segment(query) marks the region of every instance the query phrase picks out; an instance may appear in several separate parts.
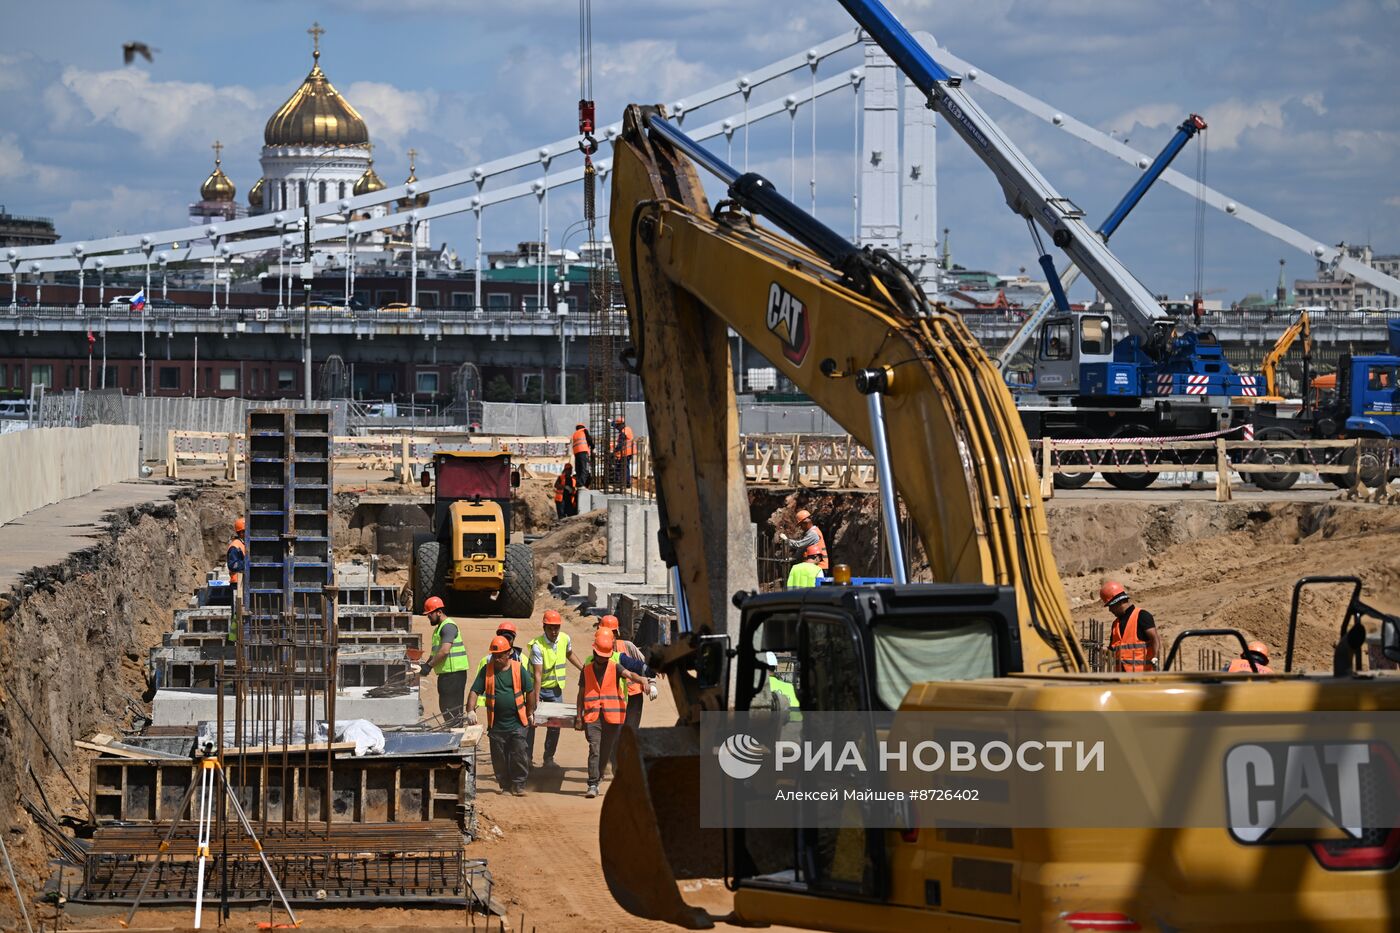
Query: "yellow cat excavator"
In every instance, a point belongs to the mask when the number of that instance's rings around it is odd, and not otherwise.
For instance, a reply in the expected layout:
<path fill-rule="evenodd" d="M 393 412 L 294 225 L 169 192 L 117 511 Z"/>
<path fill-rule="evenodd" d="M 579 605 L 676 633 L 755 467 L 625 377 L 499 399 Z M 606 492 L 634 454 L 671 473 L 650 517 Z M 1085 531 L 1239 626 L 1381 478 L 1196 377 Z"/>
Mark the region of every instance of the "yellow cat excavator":
<path fill-rule="evenodd" d="M 637 916 L 697 928 L 723 921 L 829 930 L 1135 929 L 1391 928 L 1400 916 L 1400 829 L 1370 828 L 1358 838 L 1233 832 L 1225 828 L 942 828 L 908 832 L 861 824 L 778 835 L 712 828 L 700 811 L 700 721 L 703 713 L 776 708 L 769 679 L 775 654 L 793 666 L 802 715 L 841 710 L 957 711 L 1368 712 L 1400 709 L 1400 681 L 1359 673 L 1365 617 L 1380 619 L 1385 655 L 1400 659 L 1400 624 L 1360 603 L 1357 582 L 1330 678 L 1176 673 L 1114 674 L 1089 674 L 1050 547 L 1035 466 L 1012 399 L 1001 376 L 958 316 L 928 301 L 917 282 L 891 255 L 854 246 L 786 200 L 760 175 L 739 173 L 666 121 L 663 108 L 629 106 L 615 150 L 611 226 L 633 339 L 627 361 L 644 383 L 665 558 L 676 570 L 683 638 L 653 653 L 652 663 L 667 674 L 682 718 L 677 727 L 624 732 L 599 823 L 603 874 L 616 901 Z M 902 541 L 886 526 L 894 584 L 758 594 L 727 330 L 736 331 L 876 455 L 885 515 L 894 515 L 897 488 L 936 584 L 907 583 Z M 733 914 L 718 918 L 683 901 L 677 879 L 722 877 L 734 891 Z M 1205 779 L 1195 756 L 1184 755 L 1162 774 L 1133 769 L 1133 779 L 1171 787 Z M 967 116 L 971 105 L 947 76 L 925 91 Z M 696 167 L 716 174 L 728 195 L 711 208 Z M 890 25 L 857 17 L 888 51 Z M 1001 176 L 1013 209 L 1034 208 Z M 1063 219 L 1054 240 L 1077 237 L 1078 227 Z M 1070 256 L 1103 273 L 1104 255 L 1080 256 Z M 977 134 L 989 133 L 980 110 L 968 118 Z"/>

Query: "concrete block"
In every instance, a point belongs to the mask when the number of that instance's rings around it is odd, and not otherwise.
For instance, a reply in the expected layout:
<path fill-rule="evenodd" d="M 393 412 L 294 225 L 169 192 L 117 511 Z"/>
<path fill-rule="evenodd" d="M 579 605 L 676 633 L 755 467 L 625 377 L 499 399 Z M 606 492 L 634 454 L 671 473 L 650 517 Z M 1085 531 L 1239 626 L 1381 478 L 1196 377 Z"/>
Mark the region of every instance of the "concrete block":
<path fill-rule="evenodd" d="M 611 565 L 625 565 L 626 545 L 626 523 L 625 519 L 627 504 L 626 500 L 614 498 L 607 502 L 607 563 Z"/>
<path fill-rule="evenodd" d="M 658 539 L 660 524 L 659 511 L 654 507 L 650 507 L 646 513 L 645 536 L 647 547 L 644 575 L 648 585 L 669 585 L 669 570 L 662 559 Z"/>
<path fill-rule="evenodd" d="M 606 594 L 611 593 L 630 586 L 645 586 L 645 581 L 639 577 L 628 575 L 620 576 L 600 576 L 587 578 L 586 589 L 579 591 L 588 595 L 588 605 L 600 608 L 608 605 Z"/>
<path fill-rule="evenodd" d="M 645 513 L 649 507 L 643 502 L 633 500 L 626 503 L 622 509 L 624 521 L 624 548 L 623 563 L 629 574 L 644 576 L 647 550 Z"/>
<path fill-rule="evenodd" d="M 624 596 L 632 596 L 643 602 L 664 597 L 669 593 L 668 588 L 626 581 L 616 582 L 603 581 L 591 588 L 591 592 L 596 596 L 596 606 L 609 612 L 616 612 L 620 598 Z"/>
<path fill-rule="evenodd" d="M 569 588 L 575 595 L 586 595 L 589 580 L 596 577 L 625 575 L 625 568 L 620 564 L 592 564 L 588 565 L 579 565 L 580 569 L 576 570 L 571 574 Z"/>
<path fill-rule="evenodd" d="M 365 696 L 369 688 L 344 688 L 336 693 L 336 720 L 365 719 L 381 727 L 413 725 L 421 720 L 418 690 L 412 687 L 403 697 L 373 698 Z M 152 700 L 152 725 L 195 728 L 202 721 L 215 721 L 218 717 L 218 698 L 212 689 L 160 689 Z M 233 721 L 235 708 L 235 697 L 226 695 L 222 699 L 226 721 Z M 326 718 L 322 700 L 319 696 L 313 705 L 313 717 L 320 719 Z M 304 710 L 305 699 L 299 695 L 294 700 L 294 709 Z"/>
<path fill-rule="evenodd" d="M 589 572 L 606 565 L 596 563 L 580 562 L 560 562 L 556 566 L 553 582 L 557 585 L 567 589 L 571 587 L 574 574 L 582 572 Z"/>

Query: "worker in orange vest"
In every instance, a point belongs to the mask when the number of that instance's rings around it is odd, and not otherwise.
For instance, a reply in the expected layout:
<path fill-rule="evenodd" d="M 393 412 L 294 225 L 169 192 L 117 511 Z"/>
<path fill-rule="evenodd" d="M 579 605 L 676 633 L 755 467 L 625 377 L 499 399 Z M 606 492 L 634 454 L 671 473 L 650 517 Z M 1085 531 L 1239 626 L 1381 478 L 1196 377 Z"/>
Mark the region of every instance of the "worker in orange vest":
<path fill-rule="evenodd" d="M 1100 589 L 1100 598 L 1115 617 L 1111 632 L 1109 648 L 1116 671 L 1131 672 L 1156 671 L 1159 666 L 1161 642 L 1152 613 L 1134 606 L 1122 585 L 1114 581 L 1108 581 Z"/>
<path fill-rule="evenodd" d="M 641 674 L 645 666 L 628 656 L 616 652 L 614 635 L 611 630 L 600 628 L 595 636 L 592 655 L 585 664 L 580 679 L 576 705 L 575 729 L 585 731 L 589 745 L 587 798 L 597 797 L 604 768 L 612 764 L 616 742 L 625 722 L 627 708 L 625 684 L 634 683 L 647 686 L 649 680 Z"/>
<path fill-rule="evenodd" d="M 1253 641 L 1248 644 L 1246 651 L 1241 654 L 1239 658 L 1233 659 L 1227 668 L 1227 673 L 1249 673 L 1270 674 L 1274 673 L 1273 669 L 1268 665 L 1269 657 L 1268 647 L 1262 642 L 1258 641 Z M 1251 667 L 1251 658 L 1255 667 Z"/>
<path fill-rule="evenodd" d="M 594 625 L 598 631 L 611 630 L 615 640 L 615 651 L 643 664 L 645 668 L 640 672 L 647 676 L 652 676 L 651 670 L 645 667 L 645 657 L 638 647 L 631 641 L 621 638 L 619 631 L 619 621 L 615 615 L 606 614 Z M 627 706 L 626 725 L 634 731 L 640 727 L 643 709 L 643 686 L 636 683 L 629 683 L 627 689 Z M 656 699 L 657 693 L 654 682 L 650 685 L 649 694 L 651 699 Z"/>
<path fill-rule="evenodd" d="M 571 450 L 574 460 L 574 472 L 580 486 L 587 487 L 589 483 L 589 458 L 592 446 L 592 437 L 585 424 L 579 422 L 571 437 Z"/>
<path fill-rule="evenodd" d="M 246 527 L 246 520 L 241 516 L 235 519 L 233 526 L 234 534 L 228 545 L 226 559 L 230 582 L 235 588 L 240 584 L 243 573 L 246 569 L 247 559 L 247 550 L 244 538 Z"/>
<path fill-rule="evenodd" d="M 820 528 L 815 525 L 808 510 L 800 509 L 795 516 L 802 533 L 800 537 L 791 539 L 784 533 L 779 534 L 779 540 L 793 549 L 801 549 L 804 561 L 816 557 L 818 567 L 823 570 L 829 569 L 829 557 L 824 536 Z"/>
<path fill-rule="evenodd" d="M 626 488 L 630 488 L 632 472 L 632 462 L 636 452 L 636 445 L 634 433 L 630 427 L 626 425 L 625 418 L 619 414 L 614 420 L 614 428 L 616 432 L 612 447 L 612 454 L 619 483 Z"/>
<path fill-rule="evenodd" d="M 508 791 L 516 796 L 523 796 L 530 765 L 527 741 L 528 730 L 534 725 L 535 696 L 533 675 L 512 654 L 512 641 L 498 634 L 490 643 L 490 662 L 478 672 L 467 701 L 467 722 L 475 726 L 478 718 L 475 709 L 478 697 L 484 699 L 493 771 L 502 792 Z"/>
<path fill-rule="evenodd" d="M 561 519 L 573 515 L 577 514 L 578 485 L 572 464 L 566 463 L 554 485 L 554 497 L 557 518 Z"/>

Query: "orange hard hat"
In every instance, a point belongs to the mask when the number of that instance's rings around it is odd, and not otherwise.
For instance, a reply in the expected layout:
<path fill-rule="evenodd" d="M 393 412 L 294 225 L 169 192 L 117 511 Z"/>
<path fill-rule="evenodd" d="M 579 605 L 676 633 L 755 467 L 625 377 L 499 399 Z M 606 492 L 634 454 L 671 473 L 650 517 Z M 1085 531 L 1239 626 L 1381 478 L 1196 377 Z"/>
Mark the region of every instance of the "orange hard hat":
<path fill-rule="evenodd" d="M 1099 594 L 1102 601 L 1106 606 L 1111 605 L 1121 600 L 1128 598 L 1124 587 L 1119 583 L 1115 581 L 1108 581 L 1102 587 Z"/>
<path fill-rule="evenodd" d="M 513 622 L 503 621 L 498 626 L 496 630 L 496 635 L 502 635 L 508 632 L 513 638 L 517 633 L 517 629 Z"/>
<path fill-rule="evenodd" d="M 600 629 L 595 636 L 593 647 L 596 655 L 609 655 L 614 651 L 615 643 L 615 637 L 612 631 L 605 629 Z"/>
<path fill-rule="evenodd" d="M 246 528 L 246 523 L 245 518 L 240 516 L 241 517 L 236 518 L 233 524 L 235 533 L 242 533 Z"/>
<path fill-rule="evenodd" d="M 433 595 L 424 601 L 424 612 L 425 614 L 444 609 L 444 604 L 442 599 Z"/>
<path fill-rule="evenodd" d="M 619 415 L 614 418 L 614 424 L 621 424 L 625 423 L 625 419 L 623 415 Z"/>
<path fill-rule="evenodd" d="M 582 429 L 586 428 L 586 425 L 581 422 L 576 424 L 576 428 L 578 429 Z"/>
<path fill-rule="evenodd" d="M 616 616 L 609 614 L 603 616 L 600 620 L 598 625 L 600 629 L 611 630 L 615 632 L 619 627 L 619 623 Z"/>
<path fill-rule="evenodd" d="M 1262 656 L 1267 661 L 1269 657 L 1269 652 L 1267 647 L 1262 641 L 1251 641 L 1247 647 L 1247 651 L 1251 653 L 1256 653 Z"/>
<path fill-rule="evenodd" d="M 551 609 L 544 612 L 542 620 L 542 625 L 561 625 L 563 620 L 557 611 Z"/>
<path fill-rule="evenodd" d="M 510 640 L 503 636 L 498 635 L 492 638 L 489 648 L 489 652 L 494 655 L 504 654 L 510 651 L 512 646 Z"/>
<path fill-rule="evenodd" d="M 811 512 L 805 509 L 802 509 L 796 512 L 796 520 L 799 522 L 807 521 L 811 519 Z"/>

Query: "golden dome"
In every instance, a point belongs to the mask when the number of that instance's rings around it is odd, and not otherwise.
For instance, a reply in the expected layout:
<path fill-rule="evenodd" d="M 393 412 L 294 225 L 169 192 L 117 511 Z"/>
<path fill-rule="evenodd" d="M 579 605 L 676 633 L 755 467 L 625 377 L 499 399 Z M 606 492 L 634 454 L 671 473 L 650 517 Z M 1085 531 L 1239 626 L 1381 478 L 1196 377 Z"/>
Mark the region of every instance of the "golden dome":
<path fill-rule="evenodd" d="M 264 138 L 266 146 L 303 146 L 336 147 L 367 146 L 369 135 L 363 118 L 335 89 L 319 66 L 319 48 L 313 54 L 314 66 L 302 84 L 269 119 L 265 125 Z"/>
<path fill-rule="evenodd" d="M 217 141 L 212 145 L 216 153 L 215 166 L 213 170 L 203 183 L 200 190 L 202 200 L 214 202 L 230 202 L 234 200 L 236 193 L 236 189 L 233 183 L 222 170 L 220 154 L 223 147 L 221 143 Z"/>
<path fill-rule="evenodd" d="M 264 201 L 264 195 L 263 197 L 265 179 L 260 177 L 250 190 L 248 194 L 248 201 L 251 208 L 256 209 L 262 208 Z"/>
<path fill-rule="evenodd" d="M 425 208 L 429 203 L 429 193 L 425 191 L 413 196 L 405 196 L 397 201 L 398 209 L 403 210 L 409 210 L 415 208 Z M 405 184 L 415 184 L 419 181 L 416 176 L 416 158 L 417 150 L 411 148 L 407 151 L 410 159 L 410 168 L 409 175 L 405 180 Z"/>
<path fill-rule="evenodd" d="M 353 195 L 358 196 L 382 190 L 387 187 L 374 170 L 372 159 L 369 166 L 353 186 Z"/>

